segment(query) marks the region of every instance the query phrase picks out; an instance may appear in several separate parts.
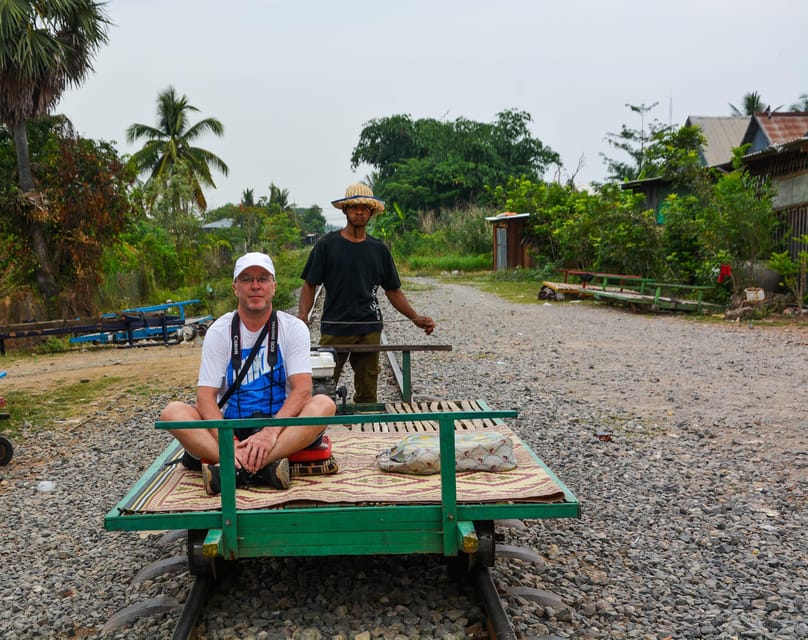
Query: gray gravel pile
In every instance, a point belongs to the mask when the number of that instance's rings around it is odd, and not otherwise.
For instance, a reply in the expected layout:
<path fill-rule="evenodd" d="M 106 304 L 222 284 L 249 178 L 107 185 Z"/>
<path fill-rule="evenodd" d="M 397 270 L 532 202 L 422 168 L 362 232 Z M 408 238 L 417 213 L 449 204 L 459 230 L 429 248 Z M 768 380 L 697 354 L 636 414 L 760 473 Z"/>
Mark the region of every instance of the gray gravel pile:
<path fill-rule="evenodd" d="M 517 408 L 521 415 L 509 423 L 577 496 L 584 508 L 581 520 L 527 521 L 524 527 L 498 527 L 498 543 L 528 548 L 538 556 L 535 563 L 500 554 L 491 572 L 519 638 L 808 638 L 806 530 L 808 330 L 758 327 L 747 323 L 706 324 L 679 317 L 635 314 L 607 307 L 570 303 L 514 305 L 470 288 L 422 281 L 404 286 L 417 309 L 439 323 L 430 339 L 389 309 L 386 331 L 392 343 L 449 343 L 454 351 L 413 353 L 413 379 L 416 396 L 452 399 L 484 398 L 494 409 Z M 149 563 L 184 554 L 184 541 L 175 535 L 104 532 L 102 518 L 169 440 L 151 426 L 167 397 L 155 397 L 137 414 L 105 409 L 80 429 L 54 431 L 23 438 L 11 466 L 0 469 L 0 509 L 3 523 L 0 638 L 170 638 L 192 579 L 183 568 L 132 582 Z M 239 562 L 209 602 L 199 638 L 284 638 L 486 638 L 484 616 L 472 591 L 448 579 L 440 558 L 362 557 L 263 559 Z M 100 630 L 116 610 L 149 600 L 155 611 L 103 636 Z M 39 481 L 54 480 L 51 492 L 37 490 Z"/>

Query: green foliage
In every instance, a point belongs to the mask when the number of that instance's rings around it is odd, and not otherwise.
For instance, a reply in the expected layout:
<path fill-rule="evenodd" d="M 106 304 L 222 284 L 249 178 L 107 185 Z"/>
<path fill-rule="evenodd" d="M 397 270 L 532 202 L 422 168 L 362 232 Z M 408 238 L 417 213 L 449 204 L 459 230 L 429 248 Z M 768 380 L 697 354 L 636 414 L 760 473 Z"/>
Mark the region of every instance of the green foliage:
<path fill-rule="evenodd" d="M 752 91 L 743 96 L 742 105 L 741 109 L 732 104 L 728 105 L 730 106 L 731 115 L 736 116 L 751 116 L 756 113 L 764 111 L 765 107 L 762 99 L 760 93 L 756 91 Z"/>
<path fill-rule="evenodd" d="M 800 95 L 798 102 L 793 103 L 789 108 L 791 111 L 804 112 L 808 112 L 808 93 L 804 93 Z"/>
<path fill-rule="evenodd" d="M 17 216 L 26 220 L 18 237 L 28 244 L 29 253 L 33 255 L 33 279 L 50 312 L 55 315 L 57 306 L 73 305 L 73 301 L 57 298 L 61 289 L 52 263 L 47 229 L 48 203 L 38 191 L 34 165 L 29 153 L 27 122 L 48 114 L 67 87 L 78 86 L 92 69 L 92 59 L 98 49 L 107 42 L 107 28 L 109 24 L 103 3 L 92 0 L 16 0 L 0 2 L 0 119 L 14 134 L 17 171 L 12 180 L 21 188 L 16 204 Z"/>
<path fill-rule="evenodd" d="M 292 211 L 285 211 L 270 215 L 266 223 L 262 240 L 261 250 L 272 256 L 279 254 L 286 250 L 301 246 L 301 230 L 297 225 L 295 216 Z"/>
<path fill-rule="evenodd" d="M 306 208 L 296 208 L 295 212 L 297 224 L 303 234 L 314 234 L 319 235 L 324 233 L 326 228 L 326 219 L 322 212 L 322 208 L 316 205 Z"/>
<path fill-rule="evenodd" d="M 648 145 L 644 153 L 643 167 L 638 176 L 641 179 L 658 177 L 671 182 L 677 187 L 697 188 L 707 176 L 701 161 L 700 152 L 707 142 L 699 126 L 684 126 L 679 128 L 662 127 L 653 131 Z"/>
<path fill-rule="evenodd" d="M 524 175 L 537 180 L 551 163 L 560 164 L 559 156 L 531 134 L 528 126 L 532 119 L 528 112 L 507 110 L 498 114 L 495 123 L 481 123 L 460 118 L 452 122 L 423 119 L 413 121 L 408 114 L 372 120 L 365 125 L 351 157 L 352 168 L 365 162 L 375 168 L 374 193 L 391 204 L 398 204 L 407 216 L 416 216 L 418 211 L 442 212 L 484 202 L 487 194 L 486 186 L 504 185 L 510 175 Z"/>
<path fill-rule="evenodd" d="M 798 252 L 796 261 L 791 257 L 788 251 L 772 254 L 768 264 L 771 268 L 783 277 L 783 283 L 793 295 L 798 308 L 802 311 L 806 298 L 808 271 L 808 249 L 803 249 Z M 808 246 L 808 233 L 793 239 L 799 245 Z"/>
<path fill-rule="evenodd" d="M 574 186 L 555 183 L 534 183 L 525 179 L 512 179 L 505 188 L 494 189 L 494 194 L 506 210 L 531 213 L 527 237 L 535 251 L 537 263 L 562 264 L 571 267 L 596 269 L 600 271 L 622 273 L 656 274 L 659 269 L 659 247 L 660 233 L 656 225 L 653 212 L 642 209 L 640 196 L 621 189 L 616 185 L 605 185 L 595 194 L 577 190 Z"/>
<path fill-rule="evenodd" d="M 606 140 L 608 144 L 628 155 L 629 160 L 612 159 L 601 153 L 608 170 L 608 179 L 620 182 L 636 180 L 644 174 L 647 161 L 647 150 L 654 136 L 663 134 L 671 128 L 654 119 L 649 124 L 647 128 L 645 122 L 647 114 L 659 104 L 656 102 L 650 105 L 625 105 L 633 112 L 640 115 L 641 129 L 632 129 L 623 124 L 619 133 L 610 132 L 606 134 Z"/>
<path fill-rule="evenodd" d="M 417 226 L 417 217 L 408 217 L 399 205 L 395 202 L 385 208 L 384 212 L 374 215 L 370 220 L 368 226 L 368 232 L 388 244 L 391 248 L 395 245 L 394 240 L 397 238 L 402 238 L 407 234 L 416 230 Z"/>
<path fill-rule="evenodd" d="M 0 121 L 10 125 L 46 114 L 58 101 L 65 88 L 78 85 L 92 69 L 92 59 L 95 53 L 108 39 L 107 30 L 109 23 L 103 3 L 92 0 L 20 0 L 0 2 Z"/>
<path fill-rule="evenodd" d="M 412 224 L 412 219 L 406 218 L 395 204 L 393 210 L 372 218 L 373 222 L 377 217 L 384 221 L 394 221 L 393 227 L 375 227 L 378 231 L 370 233 L 389 243 L 394 256 L 414 269 L 431 271 L 448 270 L 474 270 L 485 264 L 485 268 L 491 268 L 491 229 L 484 217 L 491 212 L 476 207 L 448 212 L 440 217 L 424 214 L 420 217 L 418 227 L 402 231 L 400 226 Z"/>
<path fill-rule="evenodd" d="M 105 247 L 115 243 L 132 218 L 127 192 L 132 179 L 112 144 L 85 139 L 75 135 L 68 120 L 63 117 L 47 117 L 29 123 L 29 148 L 41 182 L 38 222 L 43 230 L 52 274 L 60 292 L 58 313 L 63 317 L 93 313 L 97 307 L 96 292 L 101 280 L 100 264 Z M 4 213 L 0 226 L 11 241 L 0 260 L 0 270 L 6 271 L 21 288 L 32 283 L 37 258 L 28 243 L 29 214 L 26 206 L 21 204 L 12 174 L 0 174 L 0 207 Z M 9 136 L 0 134 L 0 168 L 7 170 L 14 165 L 8 160 L 15 152 Z"/>
<path fill-rule="evenodd" d="M 491 266 L 491 254 L 485 254 L 472 255 L 466 254 L 446 253 L 446 254 L 430 256 L 414 255 L 407 258 L 406 264 L 410 271 L 431 273 L 456 271 L 467 272 L 488 270 Z"/>
<path fill-rule="evenodd" d="M 144 301 L 160 300 L 174 295 L 165 296 L 164 292 L 173 290 L 185 280 L 183 273 L 184 266 L 176 251 L 174 242 L 168 231 L 144 217 L 133 223 L 131 227 L 121 235 L 120 242 L 105 249 L 101 263 L 101 270 L 106 276 L 99 289 L 101 309 L 107 310 L 138 306 Z"/>
<path fill-rule="evenodd" d="M 161 183 L 160 190 L 165 190 L 165 184 L 172 182 L 172 177 L 180 168 L 184 169 L 180 177 L 184 186 L 175 193 L 185 192 L 186 184 L 190 184 L 190 194 L 183 194 L 183 198 L 189 196 L 202 212 L 207 208 L 202 186 L 215 187 L 211 172 L 213 166 L 226 176 L 229 170 L 224 161 L 210 151 L 191 145 L 199 136 L 207 132 L 221 137 L 224 132 L 223 124 L 215 118 L 206 118 L 190 125 L 189 114 L 200 110 L 188 102 L 187 96 L 177 94 L 172 85 L 165 90 L 159 93 L 157 100 L 157 127 L 136 123 L 127 128 L 127 142 L 132 143 L 140 139 L 146 139 L 144 146 L 132 155 L 130 161 L 138 173 L 149 173 L 149 182 L 156 179 Z"/>

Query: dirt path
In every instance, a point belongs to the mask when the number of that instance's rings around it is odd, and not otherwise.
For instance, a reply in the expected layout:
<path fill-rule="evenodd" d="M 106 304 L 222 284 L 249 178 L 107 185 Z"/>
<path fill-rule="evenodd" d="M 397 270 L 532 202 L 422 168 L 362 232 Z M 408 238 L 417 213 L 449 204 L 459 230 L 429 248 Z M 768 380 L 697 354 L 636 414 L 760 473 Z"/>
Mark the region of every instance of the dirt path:
<path fill-rule="evenodd" d="M 111 346 L 97 346 L 61 353 L 41 355 L 34 354 L 23 357 L 13 356 L 4 361 L 0 358 L 0 370 L 5 370 L 8 374 L 0 383 L 0 391 L 29 391 L 36 394 L 43 393 L 62 383 L 93 382 L 112 377 L 108 387 L 110 396 L 119 396 L 118 401 L 125 403 L 128 396 L 125 392 L 134 383 L 140 386 L 148 386 L 155 392 L 194 388 L 201 354 L 200 344 L 189 342 L 166 347 L 162 345 L 146 347 L 122 348 Z M 137 397 L 131 396 L 132 403 L 137 402 Z"/>

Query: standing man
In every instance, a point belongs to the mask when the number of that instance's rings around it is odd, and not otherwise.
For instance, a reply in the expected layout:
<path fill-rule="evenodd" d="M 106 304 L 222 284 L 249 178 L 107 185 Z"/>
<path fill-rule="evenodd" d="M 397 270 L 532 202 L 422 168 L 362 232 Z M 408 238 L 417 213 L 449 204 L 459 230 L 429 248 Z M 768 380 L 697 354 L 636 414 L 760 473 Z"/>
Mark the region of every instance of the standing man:
<path fill-rule="evenodd" d="M 237 311 L 224 314 L 214 322 L 205 334 L 198 380 L 197 400 L 195 405 L 174 401 L 165 408 L 160 418 L 164 421 L 191 421 L 264 417 L 331 416 L 337 411 L 334 401 L 326 395 L 312 395 L 311 340 L 307 326 L 292 315 L 279 311 L 273 312 L 272 302 L 276 289 L 275 269 L 271 259 L 267 254 L 252 252 L 239 257 L 235 265 L 232 287 L 238 302 Z M 236 487 L 258 484 L 286 490 L 290 481 L 288 456 L 320 442 L 324 425 L 286 427 L 270 426 L 235 430 Z M 187 468 L 201 470 L 206 492 L 212 495 L 220 493 L 218 433 L 215 429 L 192 428 L 170 430 L 185 450 L 181 463 Z"/>
<path fill-rule="evenodd" d="M 431 318 L 417 314 L 401 290 L 401 283 L 390 251 L 383 242 L 367 234 L 366 227 L 372 215 L 384 211 L 384 202 L 375 196 L 367 185 L 356 183 L 347 187 L 345 197 L 331 202 L 334 207 L 342 210 L 346 217 L 346 226 L 339 231 L 329 233 L 318 241 L 312 250 L 301 276 L 304 281 L 299 299 L 298 318 L 306 322 L 314 301 L 315 287 L 324 283 L 326 293 L 321 328 L 320 345 L 349 344 L 379 345 L 383 323 L 377 295 L 380 285 L 393 307 L 429 335 L 433 332 L 435 324 Z M 375 403 L 377 399 L 377 381 L 379 370 L 379 352 L 353 353 L 339 353 L 334 376 L 338 380 L 345 362 L 349 360 L 354 371 L 355 403 Z"/>

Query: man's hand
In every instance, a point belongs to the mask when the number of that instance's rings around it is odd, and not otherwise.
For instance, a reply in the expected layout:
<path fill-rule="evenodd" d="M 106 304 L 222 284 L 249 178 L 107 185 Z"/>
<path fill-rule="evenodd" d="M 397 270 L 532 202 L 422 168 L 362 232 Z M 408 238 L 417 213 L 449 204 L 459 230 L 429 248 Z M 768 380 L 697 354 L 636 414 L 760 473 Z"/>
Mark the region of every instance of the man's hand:
<path fill-rule="evenodd" d="M 434 321 L 430 317 L 424 316 L 419 316 L 412 317 L 412 322 L 417 326 L 425 331 L 426 335 L 430 335 L 434 331 L 435 325 Z"/>
<path fill-rule="evenodd" d="M 250 473 L 255 473 L 267 464 L 271 452 L 275 446 L 279 435 L 283 428 L 281 427 L 266 427 L 254 434 L 243 441 L 237 442 L 235 446 L 235 456 L 238 463 Z"/>

